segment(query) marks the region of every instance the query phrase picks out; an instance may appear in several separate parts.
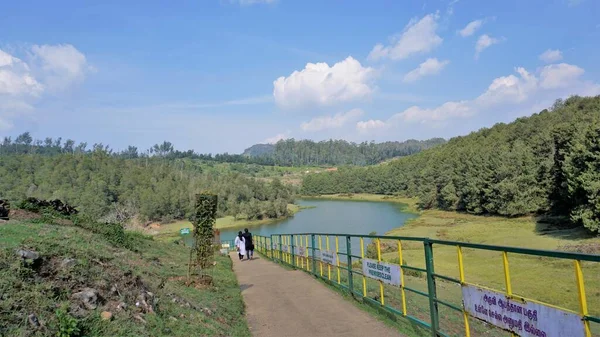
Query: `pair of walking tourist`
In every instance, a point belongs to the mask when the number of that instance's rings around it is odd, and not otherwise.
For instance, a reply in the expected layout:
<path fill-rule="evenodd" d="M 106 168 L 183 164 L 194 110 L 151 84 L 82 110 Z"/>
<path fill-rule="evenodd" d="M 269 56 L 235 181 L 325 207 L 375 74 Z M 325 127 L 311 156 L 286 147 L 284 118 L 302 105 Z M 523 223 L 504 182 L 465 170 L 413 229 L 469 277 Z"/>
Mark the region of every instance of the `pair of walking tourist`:
<path fill-rule="evenodd" d="M 253 258 L 254 244 L 253 246 L 252 235 L 246 227 L 243 232 L 239 231 L 238 235 L 235 240 L 235 244 L 238 255 L 240 260 L 243 260 L 243 257 L 246 256 L 248 260 Z"/>

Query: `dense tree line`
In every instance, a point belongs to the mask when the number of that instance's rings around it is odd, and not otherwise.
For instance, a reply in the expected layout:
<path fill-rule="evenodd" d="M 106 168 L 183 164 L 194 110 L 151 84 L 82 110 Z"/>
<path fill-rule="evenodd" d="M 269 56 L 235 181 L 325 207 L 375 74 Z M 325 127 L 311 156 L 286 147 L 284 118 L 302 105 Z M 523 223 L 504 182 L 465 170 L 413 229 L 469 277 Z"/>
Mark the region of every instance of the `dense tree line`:
<path fill-rule="evenodd" d="M 596 232 L 600 231 L 600 96 L 586 98 L 574 96 L 564 101 L 558 100 L 552 108 L 508 124 L 501 123 L 466 136 L 453 138 L 447 144 L 381 165 L 365 168 L 342 168 L 336 172 L 313 174 L 306 176 L 303 182 L 303 192 L 309 194 L 356 193 L 399 194 L 418 197 L 421 207 L 461 211 L 477 214 L 497 214 L 507 216 L 545 213 L 569 216 L 572 221 Z"/>
<path fill-rule="evenodd" d="M 281 140 L 274 145 L 258 144 L 244 151 L 244 155 L 256 160 L 271 161 L 276 165 L 285 166 L 314 166 L 337 165 L 357 165 L 362 166 L 376 164 L 391 158 L 410 155 L 444 143 L 444 138 L 434 138 L 425 141 L 409 140 L 402 142 L 385 142 L 381 143 L 369 142 L 363 142 L 359 144 L 342 140 L 332 140 L 316 142 L 311 140 L 299 140 L 291 139 Z"/>
<path fill-rule="evenodd" d="M 115 151 L 103 143 L 96 143 L 88 148 L 88 143 L 82 142 L 77 144 L 74 140 L 68 139 L 63 142 L 62 138 L 55 139 L 48 137 L 43 140 L 33 138 L 29 132 L 25 132 L 14 139 L 6 136 L 0 144 L 0 154 L 32 154 L 49 155 L 72 154 L 87 154 L 97 151 L 102 151 L 114 157 L 131 159 L 151 157 L 157 157 L 165 159 L 197 159 L 207 161 L 277 166 L 314 166 L 337 165 L 367 165 L 379 163 L 391 158 L 410 155 L 446 142 L 441 137 L 423 141 L 411 140 L 400 142 L 369 143 L 365 142 L 358 144 L 341 140 L 333 140 L 317 142 L 309 140 L 301 140 L 297 141 L 293 139 L 282 140 L 275 144 L 257 144 L 245 150 L 243 154 L 200 154 L 192 150 L 182 151 L 175 149 L 171 142 L 165 141 L 160 144 L 156 144 L 144 151 L 140 151 L 137 147 L 131 145 L 120 151 Z"/>
<path fill-rule="evenodd" d="M 232 172 L 202 172 L 193 161 L 177 160 L 167 160 L 157 157 L 130 159 L 111 155 L 104 146 L 97 146 L 92 152 L 59 153 L 50 156 L 36 153 L 0 155 L 0 198 L 17 202 L 28 197 L 44 199 L 58 199 L 75 206 L 84 213 L 110 222 L 127 220 L 135 216 L 143 220 L 167 220 L 188 217 L 192 209 L 193 196 L 203 191 L 211 191 L 219 195 L 218 216 L 231 215 L 253 219 L 265 217 L 280 217 L 287 214 L 287 204 L 293 201 L 294 196 L 291 188 L 283 185 L 277 180 L 267 183 Z"/>

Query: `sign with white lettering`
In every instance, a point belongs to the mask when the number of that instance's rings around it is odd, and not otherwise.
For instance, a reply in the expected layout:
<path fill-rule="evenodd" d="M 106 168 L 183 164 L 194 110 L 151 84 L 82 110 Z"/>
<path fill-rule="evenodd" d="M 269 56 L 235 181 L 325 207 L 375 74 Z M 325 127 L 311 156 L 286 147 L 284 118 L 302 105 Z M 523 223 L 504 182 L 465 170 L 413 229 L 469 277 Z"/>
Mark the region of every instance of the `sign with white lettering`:
<path fill-rule="evenodd" d="M 371 278 L 381 281 L 385 283 L 397 286 L 401 286 L 400 273 L 400 266 L 398 265 L 382 262 L 378 262 L 377 260 L 367 259 L 362 259 L 362 270 L 364 275 Z"/>
<path fill-rule="evenodd" d="M 295 255 L 304 256 L 305 256 L 306 251 L 306 247 L 299 246 L 295 246 L 297 247 L 294 247 Z"/>
<path fill-rule="evenodd" d="M 324 262 L 332 265 L 336 265 L 337 263 L 337 256 L 335 252 L 326 250 L 322 250 L 320 259 Z"/>
<path fill-rule="evenodd" d="M 576 314 L 534 302 L 529 302 L 508 298 L 505 294 L 468 285 L 462 285 L 462 291 L 464 308 L 471 316 L 492 324 L 505 330 L 511 331 L 523 337 L 585 337 L 585 330 L 582 318 Z"/>

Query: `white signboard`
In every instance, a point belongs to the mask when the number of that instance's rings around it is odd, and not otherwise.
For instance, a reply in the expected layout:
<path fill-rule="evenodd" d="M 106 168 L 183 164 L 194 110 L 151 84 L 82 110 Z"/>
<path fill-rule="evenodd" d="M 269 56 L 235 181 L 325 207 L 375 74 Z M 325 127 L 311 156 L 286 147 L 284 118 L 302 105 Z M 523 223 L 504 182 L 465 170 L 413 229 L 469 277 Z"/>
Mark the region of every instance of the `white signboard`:
<path fill-rule="evenodd" d="M 332 265 L 336 265 L 337 263 L 337 256 L 335 252 L 334 251 L 322 250 L 321 253 L 321 261 Z"/>
<path fill-rule="evenodd" d="M 284 253 L 288 253 L 289 249 L 289 246 L 284 244 L 285 245 L 281 245 L 281 249 Z"/>
<path fill-rule="evenodd" d="M 377 260 L 367 259 L 363 259 L 362 266 L 362 270 L 364 275 L 371 278 L 381 281 L 385 283 L 397 286 L 401 286 L 400 271 L 400 266 L 398 265 L 382 262 L 378 262 Z"/>
<path fill-rule="evenodd" d="M 462 286 L 463 304 L 466 311 L 472 316 L 524 337 L 585 337 L 585 332 L 583 320 L 579 315 L 533 302 L 526 302 L 507 298 L 505 294 L 468 285 Z"/>
<path fill-rule="evenodd" d="M 295 255 L 304 256 L 305 256 L 306 251 L 306 247 L 299 246 L 295 246 L 297 247 L 294 247 Z"/>

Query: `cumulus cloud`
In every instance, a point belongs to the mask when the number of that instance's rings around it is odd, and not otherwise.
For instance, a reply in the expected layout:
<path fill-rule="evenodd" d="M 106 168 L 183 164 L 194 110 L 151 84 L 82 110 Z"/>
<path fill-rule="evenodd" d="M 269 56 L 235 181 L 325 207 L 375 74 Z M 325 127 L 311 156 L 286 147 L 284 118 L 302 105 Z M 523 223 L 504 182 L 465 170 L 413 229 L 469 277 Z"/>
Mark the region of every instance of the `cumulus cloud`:
<path fill-rule="evenodd" d="M 584 72 L 584 69 L 577 66 L 564 63 L 559 64 L 555 64 L 546 66 L 542 69 L 540 77 L 541 83 L 541 87 L 545 89 L 550 89 L 563 88 L 568 87 L 573 85 Z"/>
<path fill-rule="evenodd" d="M 417 106 L 412 106 L 401 112 L 393 115 L 385 121 L 378 120 L 358 121 L 357 129 L 364 132 L 377 129 L 388 129 L 404 123 L 435 123 L 448 120 L 468 118 L 479 113 L 505 111 L 512 108 L 516 109 L 534 105 L 542 101 L 552 100 L 558 97 L 564 97 L 574 94 L 590 96 L 600 94 L 600 84 L 583 81 L 581 77 L 585 71 L 578 66 L 563 63 L 546 66 L 539 70 L 538 75 L 532 73 L 521 67 L 515 69 L 516 74 L 512 74 L 494 79 L 484 92 L 473 100 L 450 101 L 433 108 L 425 108 Z"/>
<path fill-rule="evenodd" d="M 500 43 L 502 39 L 490 37 L 489 35 L 485 34 L 481 35 L 476 43 L 475 50 L 476 50 L 475 57 L 476 58 L 478 58 L 481 52 L 491 46 L 495 44 L 496 44 Z"/>
<path fill-rule="evenodd" d="M 459 31 L 459 34 L 463 37 L 467 37 L 472 35 L 483 25 L 484 21 L 483 19 L 478 19 L 480 20 L 475 20 L 467 24 L 463 29 Z"/>
<path fill-rule="evenodd" d="M 354 121 L 364 114 L 361 109 L 353 109 L 346 112 L 338 113 L 332 116 L 322 116 L 316 117 L 309 121 L 301 124 L 301 130 L 306 131 L 313 132 L 328 129 L 340 128 L 350 122 Z"/>
<path fill-rule="evenodd" d="M 380 120 L 376 120 L 370 119 L 372 120 L 365 121 L 361 121 L 357 122 L 356 127 L 360 132 L 366 132 L 372 130 L 384 128 L 387 124 Z"/>
<path fill-rule="evenodd" d="M 429 52 L 441 44 L 443 40 L 436 32 L 438 26 L 439 14 L 438 12 L 427 15 L 419 20 L 413 19 L 409 22 L 400 35 L 391 39 L 390 45 L 386 46 L 382 44 L 377 44 L 370 53 L 368 57 L 369 60 L 377 60 L 387 58 L 394 60 L 401 60 L 415 54 L 420 54 Z"/>
<path fill-rule="evenodd" d="M 480 105 L 492 105 L 500 103 L 517 103 L 525 101 L 532 93 L 538 89 L 538 79 L 523 68 L 519 67 L 515 69 L 519 76 L 511 75 L 499 77 L 493 80 L 485 92 L 476 99 L 476 102 Z"/>
<path fill-rule="evenodd" d="M 449 60 L 440 61 L 436 58 L 429 58 L 421 64 L 415 69 L 407 73 L 404 77 L 404 82 L 413 82 L 419 79 L 424 76 L 434 75 L 439 73 L 445 66 L 449 64 Z"/>
<path fill-rule="evenodd" d="M 539 59 L 547 63 L 551 63 L 556 62 L 562 59 L 563 57 L 562 52 L 559 50 L 555 50 L 549 49 L 542 53 L 539 57 Z"/>
<path fill-rule="evenodd" d="M 84 55 L 71 45 L 35 45 L 23 52 L 28 57 L 27 62 L 0 49 L 0 130 L 6 130 L 12 128 L 14 118 L 34 110 L 34 106 L 37 101 L 49 92 L 57 92 L 65 90 L 73 84 L 82 81 L 87 71 L 91 70 Z"/>
<path fill-rule="evenodd" d="M 29 66 L 20 59 L 0 50 L 0 95 L 4 95 L 19 96 L 23 95 L 28 96 L 38 96 L 44 89 L 43 85 L 36 80 L 31 73 Z"/>
<path fill-rule="evenodd" d="M 64 90 L 71 85 L 82 81 L 87 73 L 94 70 L 87 62 L 86 56 L 70 44 L 63 44 L 61 45 L 34 45 L 31 50 L 34 57 L 34 62 L 39 62 L 39 67 L 41 67 L 41 75 L 42 79 L 47 85 L 50 90 L 57 91 Z"/>
<path fill-rule="evenodd" d="M 350 56 L 344 60 L 337 63 L 330 67 L 327 63 L 308 63 L 301 71 L 295 71 L 287 77 L 280 77 L 274 81 L 273 97 L 279 106 L 288 108 L 313 104 L 326 106 L 370 97 L 374 89 L 372 81 L 375 76 L 375 70 L 370 67 L 364 67 L 356 60 Z"/>

